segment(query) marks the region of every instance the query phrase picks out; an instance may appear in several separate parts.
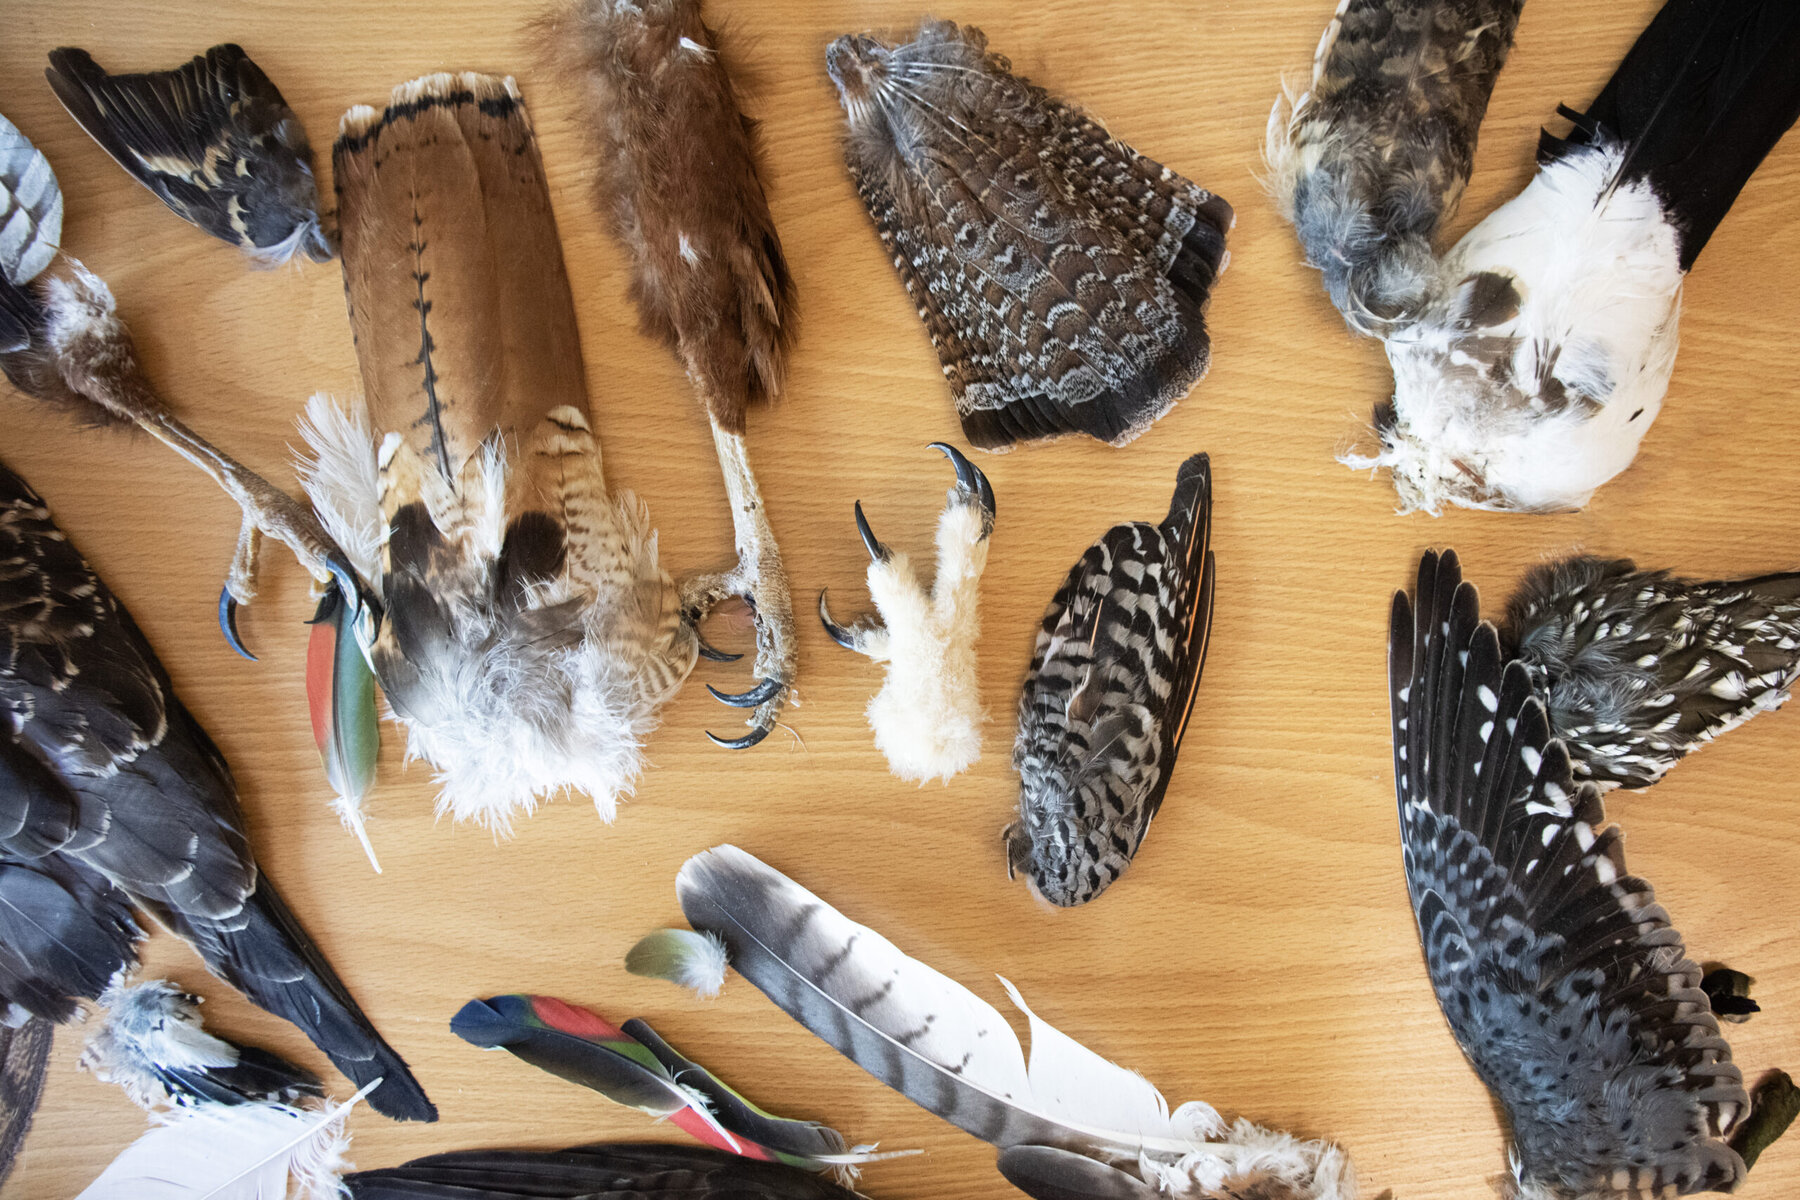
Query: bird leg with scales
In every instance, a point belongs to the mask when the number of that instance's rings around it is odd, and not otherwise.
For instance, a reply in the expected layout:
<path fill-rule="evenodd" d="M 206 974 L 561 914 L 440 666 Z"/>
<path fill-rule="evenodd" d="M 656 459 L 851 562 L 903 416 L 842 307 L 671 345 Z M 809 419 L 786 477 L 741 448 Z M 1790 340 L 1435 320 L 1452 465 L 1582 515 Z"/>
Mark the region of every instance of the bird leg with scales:
<path fill-rule="evenodd" d="M 244 512 L 235 552 L 220 596 L 219 617 L 222 631 L 235 651 L 254 660 L 236 632 L 236 607 L 252 601 L 255 558 L 262 535 L 285 544 L 318 583 L 335 583 L 362 615 L 359 641 L 372 642 L 377 603 L 364 589 L 341 551 L 310 510 L 220 450 L 177 418 L 139 368 L 129 331 L 116 315 L 111 294 L 104 283 L 78 264 L 68 278 L 55 278 L 49 287 L 50 337 L 60 374 L 70 389 L 117 420 L 130 422 L 209 475 Z"/>
<path fill-rule="evenodd" d="M 755 709 L 750 719 L 751 732 L 734 740 L 707 734 L 717 745 L 734 750 L 755 747 L 771 733 L 793 688 L 795 672 L 795 632 L 790 591 L 781 558 L 746 451 L 742 433 L 732 432 L 713 420 L 712 429 L 732 515 L 738 563 L 727 571 L 694 576 L 681 581 L 681 603 L 685 617 L 696 628 L 720 601 L 735 596 L 744 598 L 752 609 L 757 635 L 756 686 L 741 694 L 728 694 L 708 685 L 709 692 L 730 706 Z M 732 661 L 736 656 L 722 655 L 702 642 L 702 653 L 716 661 Z"/>

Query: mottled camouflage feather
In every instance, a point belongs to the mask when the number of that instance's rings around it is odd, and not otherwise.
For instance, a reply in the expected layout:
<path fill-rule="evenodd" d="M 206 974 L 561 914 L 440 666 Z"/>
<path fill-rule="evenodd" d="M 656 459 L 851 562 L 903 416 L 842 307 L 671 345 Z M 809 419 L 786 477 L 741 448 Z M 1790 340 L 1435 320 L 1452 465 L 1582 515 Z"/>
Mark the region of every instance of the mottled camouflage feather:
<path fill-rule="evenodd" d="M 1089 116 L 1014 74 L 977 28 L 928 21 L 912 42 L 892 48 L 867 37 L 844 37 L 831 47 L 827 62 L 850 118 L 845 154 L 852 178 L 934 342 L 968 436 L 975 445 L 994 450 L 1022 441 L 1079 432 L 1119 445 L 1137 437 L 1191 389 L 1210 364 L 1203 308 L 1225 259 L 1224 238 L 1234 219 L 1228 204 L 1113 138 Z"/>
<path fill-rule="evenodd" d="M 1406 878 L 1434 991 L 1458 1043 L 1505 1109 L 1513 1135 L 1515 1170 L 1524 1193 L 1545 1200 L 1595 1200 L 1733 1189 L 1744 1164 L 1722 1140 L 1749 1101 L 1692 963 L 1649 884 L 1626 873 L 1621 834 L 1606 821 L 1596 787 L 1575 782 L 1566 747 L 1554 738 L 1522 663 L 1503 667 L 1498 634 L 1478 617 L 1478 596 L 1449 552 L 1424 556 L 1414 602 L 1395 596 L 1389 643 L 1396 787 Z"/>
<path fill-rule="evenodd" d="M 1784 703 L 1800 670 L 1800 572 L 1737 581 L 1703 582 L 1675 578 L 1665 571 L 1639 571 L 1632 562 L 1582 556 L 1540 566 L 1524 579 L 1509 603 L 1502 636 L 1509 655 L 1523 662 L 1546 706 L 1554 734 L 1568 745 L 1575 774 L 1606 787 L 1644 788 L 1657 781 L 1684 756 L 1745 721 Z"/>
<path fill-rule="evenodd" d="M 1212 617 L 1211 480 L 1208 458 L 1199 454 L 1182 465 L 1169 515 L 1161 525 L 1138 522 L 1116 526 L 1085 552 L 1052 600 L 1040 627 L 1032 664 L 1021 696 L 1013 762 L 1021 778 L 1019 818 L 1007 833 L 1012 870 L 1024 869 L 1040 896 L 1066 907 L 1090 901 L 1126 871 L 1158 811 L 1172 773 L 1204 663 Z"/>

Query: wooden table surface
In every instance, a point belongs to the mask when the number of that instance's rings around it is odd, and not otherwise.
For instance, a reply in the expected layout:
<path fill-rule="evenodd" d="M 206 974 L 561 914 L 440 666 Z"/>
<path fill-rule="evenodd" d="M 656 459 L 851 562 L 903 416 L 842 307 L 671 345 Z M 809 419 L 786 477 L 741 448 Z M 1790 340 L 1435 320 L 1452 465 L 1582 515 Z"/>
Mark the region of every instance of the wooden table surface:
<path fill-rule="evenodd" d="M 262 664 L 236 659 L 213 624 L 238 513 L 202 476 L 147 439 L 83 430 L 8 393 L 0 402 L 0 453 L 47 496 L 59 521 L 131 609 L 237 773 L 260 861 L 443 1112 L 438 1125 L 402 1125 L 359 1111 L 351 1157 L 366 1169 L 445 1149 L 681 1136 L 505 1056 L 481 1056 L 447 1030 L 465 1000 L 511 990 L 554 994 L 620 1019 L 639 1015 L 772 1110 L 831 1121 L 853 1138 L 927 1153 L 870 1169 L 863 1185 L 874 1198 L 1002 1196 L 991 1149 L 914 1107 L 813 1038 L 739 978 L 711 1004 L 623 972 L 622 954 L 646 930 L 680 921 L 672 879 L 686 856 L 725 840 L 754 851 L 903 947 L 1003 1005 L 994 971 L 1012 978 L 1044 1017 L 1184 1099 L 1344 1144 L 1372 1197 L 1489 1198 L 1506 1162 L 1497 1111 L 1449 1037 L 1427 983 L 1399 869 L 1384 681 L 1387 601 L 1428 546 L 1454 545 L 1495 613 L 1520 573 L 1546 556 L 1582 548 L 1714 578 L 1796 566 L 1800 364 L 1800 138 L 1776 149 L 1694 271 L 1670 402 L 1631 470 L 1574 516 L 1395 516 L 1391 488 L 1332 462 L 1390 386 L 1380 348 L 1349 337 L 1257 182 L 1264 124 L 1282 72 L 1306 68 L 1332 0 L 970 0 L 942 14 L 981 25 L 1024 74 L 1090 107 L 1116 134 L 1231 200 L 1240 218 L 1212 312 L 1215 366 L 1193 395 L 1129 450 L 1071 441 L 983 460 L 1000 502 L 982 600 L 986 756 L 951 786 L 912 787 L 889 776 L 861 716 L 880 669 L 832 645 L 808 614 L 818 587 L 856 607 L 866 560 L 850 516 L 859 497 L 885 541 L 926 552 L 950 472 L 926 442 L 961 437 L 935 358 L 839 164 L 840 114 L 822 52 L 840 31 L 904 28 L 920 11 L 902 0 L 714 0 L 764 121 L 768 181 L 804 314 L 788 399 L 752 421 L 749 444 L 802 611 L 797 732 L 740 755 L 713 748 L 701 731 L 737 728 L 701 684 L 743 685 L 747 672 L 703 662 L 648 746 L 652 767 L 612 828 L 579 797 L 551 803 L 506 842 L 433 818 L 431 779 L 388 728 L 370 830 L 386 871 L 377 877 L 329 812 L 302 696 L 306 579 L 279 549 L 264 554 L 263 595 L 244 621 Z M 47 50 L 78 43 L 113 70 L 169 67 L 216 41 L 240 41 L 280 85 L 326 160 L 339 113 L 425 71 L 468 68 L 516 74 L 534 114 L 557 207 L 611 481 L 646 498 L 674 573 L 722 563 L 731 531 L 706 424 L 670 356 L 637 333 L 622 260 L 589 202 L 590 164 L 567 87 L 546 71 L 526 26 L 538 3 L 306 0 L 12 1 L 0 50 L 0 109 L 51 157 L 67 197 L 66 246 L 111 283 L 149 371 L 192 423 L 281 484 L 291 484 L 294 417 L 312 390 L 352 393 L 360 383 L 335 264 L 263 272 L 173 217 L 76 129 L 41 78 Z M 1077 554 L 1113 522 L 1161 516 L 1181 458 L 1210 450 L 1216 475 L 1217 616 L 1209 665 L 1167 805 L 1127 879 L 1091 907 L 1051 912 L 1006 878 L 999 832 L 1015 802 L 1011 715 L 1041 609 Z M 1800 714 L 1786 711 L 1733 733 L 1648 794 L 1616 797 L 1634 871 L 1652 880 L 1696 958 L 1724 960 L 1756 977 L 1765 1012 L 1729 1035 L 1747 1079 L 1800 1060 L 1800 834 L 1793 783 Z M 1598 90 L 1657 0 L 1567 0 L 1529 6 L 1488 117 L 1458 233 L 1529 178 L 1538 123 Z M 119 1090 L 78 1072 L 79 1027 L 59 1032 L 44 1102 L 5 1197 L 72 1197 L 145 1125 Z M 250 1007 L 167 934 L 146 946 L 145 968 L 206 996 L 209 1024 L 324 1071 L 329 1065 L 294 1029 Z M 1740 1194 L 1768 1200 L 1800 1190 L 1800 1141 L 1770 1151 Z"/>

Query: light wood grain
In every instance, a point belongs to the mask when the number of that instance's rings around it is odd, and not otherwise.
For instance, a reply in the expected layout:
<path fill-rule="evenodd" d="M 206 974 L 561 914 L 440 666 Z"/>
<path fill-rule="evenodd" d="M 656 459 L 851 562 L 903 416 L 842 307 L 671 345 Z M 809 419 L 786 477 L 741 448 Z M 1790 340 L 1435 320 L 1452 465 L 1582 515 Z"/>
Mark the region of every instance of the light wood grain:
<path fill-rule="evenodd" d="M 1174 1101 L 1192 1099 L 1348 1146 L 1371 1196 L 1489 1198 L 1506 1161 L 1496 1112 L 1447 1033 L 1426 981 L 1399 871 L 1383 679 L 1386 602 L 1428 545 L 1455 545 L 1495 611 L 1523 569 L 1575 546 L 1714 577 L 1796 566 L 1800 297 L 1800 145 L 1790 138 L 1751 183 L 1694 272 L 1671 399 L 1633 468 L 1577 516 L 1394 516 L 1392 491 L 1332 462 L 1389 384 L 1380 349 L 1347 336 L 1256 181 L 1264 122 L 1281 73 L 1307 65 L 1331 0 L 969 0 L 943 14 L 982 25 L 1022 72 L 1092 108 L 1116 133 L 1234 202 L 1233 260 L 1212 308 L 1216 365 L 1194 395 L 1128 451 L 1074 441 L 985 460 L 1000 506 L 983 596 L 987 756 L 952 787 L 913 788 L 889 777 L 861 716 L 879 669 L 835 647 L 803 617 L 798 734 L 731 756 L 701 737 L 737 728 L 700 684 L 743 684 L 745 673 L 704 663 L 649 746 L 654 767 L 611 829 L 580 799 L 551 804 L 507 842 L 433 820 L 431 780 L 388 736 L 370 830 L 387 872 L 376 878 L 328 811 L 302 699 L 304 578 L 278 551 L 265 555 L 264 593 L 244 623 L 264 662 L 239 662 L 220 641 L 211 614 L 237 515 L 202 477 L 147 440 L 75 428 L 10 396 L 0 400 L 0 453 L 46 494 L 62 524 L 131 608 L 238 775 L 260 857 L 374 1020 L 414 1066 L 444 1115 L 430 1128 L 356 1117 L 354 1160 L 367 1168 L 453 1148 L 677 1135 L 503 1056 L 481 1056 L 448 1033 L 448 1017 L 471 996 L 530 989 L 652 1022 L 676 1043 L 775 1110 L 834 1121 L 853 1138 L 929 1152 L 869 1172 L 871 1196 L 973 1198 L 1005 1194 L 989 1149 L 913 1107 L 812 1038 L 739 979 L 711 1005 L 622 972 L 621 955 L 647 929 L 679 920 L 672 877 L 689 853 L 734 840 L 993 1000 L 1003 970 L 1052 1022 L 1155 1080 Z M 636 333 L 621 259 L 588 202 L 589 165 L 568 90 L 545 72 L 525 26 L 537 5 L 451 0 L 358 4 L 337 0 L 12 1 L 0 50 L 0 108 L 52 158 L 67 194 L 67 246 L 111 282 L 152 374 L 196 426 L 285 484 L 294 416 L 311 390 L 354 391 L 359 380 L 335 266 L 255 273 L 232 251 L 179 224 L 61 113 L 40 75 L 49 48 L 78 43 L 113 69 L 167 67 L 216 41 L 239 40 L 275 78 L 324 150 L 342 110 L 430 69 L 471 68 L 517 74 L 536 119 L 562 228 L 611 479 L 646 498 L 676 573 L 722 562 L 731 532 L 705 422 L 669 355 Z M 926 442 L 961 439 L 933 353 L 840 168 L 838 108 L 821 57 L 837 32 L 906 25 L 920 10 L 898 0 L 712 0 L 753 80 L 772 194 L 805 315 L 787 402 L 751 421 L 750 448 L 802 607 L 821 585 L 852 606 L 866 563 L 850 519 L 856 498 L 892 544 L 925 551 L 950 472 Z M 999 833 L 1015 800 L 1010 716 L 1042 606 L 1077 553 L 1112 522 L 1161 514 L 1180 459 L 1205 448 L 1217 472 L 1218 621 L 1186 751 L 1160 818 L 1127 880 L 1090 908 L 1050 913 L 1006 880 Z M 1786 711 L 1734 733 L 1649 794 L 1615 799 L 1635 870 L 1653 881 L 1696 956 L 1726 960 L 1757 977 L 1766 1012 L 1729 1035 L 1748 1077 L 1800 1058 L 1796 714 Z M 1536 129 L 1557 103 L 1591 97 L 1655 7 L 1655 0 L 1566 0 L 1529 6 L 1485 127 L 1460 231 L 1528 178 Z M 81 1030 L 59 1032 L 45 1102 L 6 1197 L 71 1197 L 144 1125 L 118 1090 L 75 1071 Z M 145 964 L 206 995 L 216 1027 L 325 1069 L 305 1040 L 207 976 L 185 945 L 157 936 Z M 1774 1148 L 1740 1194 L 1770 1200 L 1800 1190 L 1800 1144 Z"/>

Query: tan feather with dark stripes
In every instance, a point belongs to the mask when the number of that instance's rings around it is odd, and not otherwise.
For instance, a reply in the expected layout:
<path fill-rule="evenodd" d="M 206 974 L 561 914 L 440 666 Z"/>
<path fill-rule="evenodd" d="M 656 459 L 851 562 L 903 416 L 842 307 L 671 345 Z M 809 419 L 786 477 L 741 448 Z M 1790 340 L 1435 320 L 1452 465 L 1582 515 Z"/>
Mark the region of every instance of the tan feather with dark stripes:
<path fill-rule="evenodd" d="M 377 580 L 388 610 L 373 658 L 389 702 L 408 729 L 411 753 L 434 764 L 443 787 L 439 808 L 506 830 L 512 817 L 566 787 L 589 792 L 606 820 L 641 768 L 641 741 L 694 663 L 697 641 L 681 619 L 676 588 L 659 564 L 643 506 L 630 493 L 608 496 L 589 415 L 576 320 L 543 171 L 528 116 L 512 79 L 464 74 L 429 76 L 396 89 L 387 110 L 353 109 L 344 118 L 334 152 L 347 296 L 366 388 L 366 414 L 315 403 L 309 435 L 316 453 L 308 490 L 334 523 L 381 528 L 378 559 L 358 566 Z"/>

